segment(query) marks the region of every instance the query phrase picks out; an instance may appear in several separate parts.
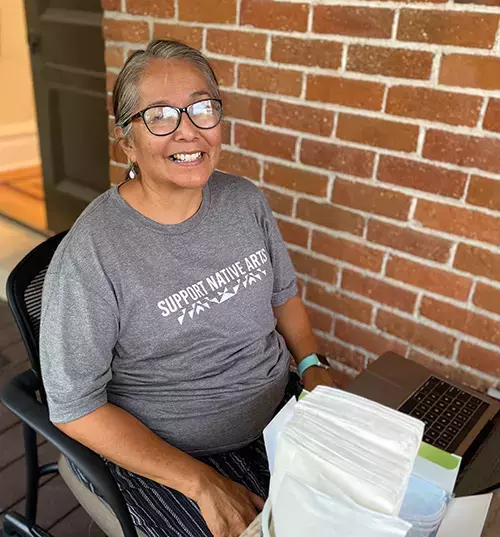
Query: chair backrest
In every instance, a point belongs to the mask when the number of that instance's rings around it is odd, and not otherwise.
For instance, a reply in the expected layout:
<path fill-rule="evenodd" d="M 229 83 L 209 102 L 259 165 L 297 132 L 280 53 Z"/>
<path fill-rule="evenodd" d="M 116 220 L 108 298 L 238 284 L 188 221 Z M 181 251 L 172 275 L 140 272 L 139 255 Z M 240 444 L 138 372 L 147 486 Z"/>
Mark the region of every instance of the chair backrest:
<path fill-rule="evenodd" d="M 40 379 L 39 339 L 41 312 L 42 292 L 44 280 L 50 262 L 57 248 L 68 231 L 64 231 L 48 239 L 36 247 L 24 257 L 12 271 L 7 281 L 6 289 L 8 303 L 20 332 L 28 353 L 32 368 Z"/>

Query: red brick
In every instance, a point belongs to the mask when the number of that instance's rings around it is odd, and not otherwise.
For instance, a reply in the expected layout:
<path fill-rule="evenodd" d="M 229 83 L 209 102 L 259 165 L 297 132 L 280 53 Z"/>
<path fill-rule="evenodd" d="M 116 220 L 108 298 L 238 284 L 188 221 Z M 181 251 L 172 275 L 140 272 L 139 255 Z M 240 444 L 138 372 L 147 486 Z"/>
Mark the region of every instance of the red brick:
<path fill-rule="evenodd" d="M 309 229 L 299 225 L 295 223 L 282 220 L 277 220 L 278 226 L 280 230 L 282 236 L 285 242 L 295 244 L 306 248 L 308 243 Z"/>
<path fill-rule="evenodd" d="M 393 351 L 403 356 L 406 354 L 407 346 L 400 342 L 389 339 L 371 329 L 362 328 L 339 319 L 335 324 L 335 336 L 344 341 L 351 344 L 365 349 L 372 354 L 379 356 L 389 351 Z"/>
<path fill-rule="evenodd" d="M 207 34 L 207 50 L 221 54 L 260 59 L 264 59 L 266 55 L 266 47 L 267 35 L 248 32 L 223 30 L 213 29 L 208 29 Z"/>
<path fill-rule="evenodd" d="M 114 136 L 114 131 L 115 125 L 114 116 L 108 116 L 108 133 L 111 138 L 115 137 Z"/>
<path fill-rule="evenodd" d="M 464 192 L 467 176 L 465 173 L 450 170 L 419 162 L 385 155 L 381 155 L 378 168 L 378 180 L 405 187 L 454 198 L 461 198 Z"/>
<path fill-rule="evenodd" d="M 276 62 L 294 64 L 331 69 L 338 69 L 341 64 L 342 51 L 343 47 L 341 43 L 323 40 L 300 39 L 296 38 L 278 36 L 272 38 L 272 46 L 271 59 Z"/>
<path fill-rule="evenodd" d="M 397 39 L 403 41 L 411 41 L 468 47 L 491 48 L 494 43 L 499 20 L 498 15 L 481 13 L 444 11 L 439 11 L 403 9 L 400 14 Z"/>
<path fill-rule="evenodd" d="M 455 3 L 460 4 L 469 4 L 486 5 L 491 6 L 498 7 L 498 0 L 455 0 Z"/>
<path fill-rule="evenodd" d="M 233 86 L 235 79 L 235 64 L 229 61 L 222 60 L 218 59 L 210 58 L 209 62 L 215 74 L 219 84 L 222 86 Z"/>
<path fill-rule="evenodd" d="M 258 160 L 254 158 L 225 150 L 223 150 L 218 165 L 218 169 L 233 174 L 257 180 L 260 178 L 260 164 Z"/>
<path fill-rule="evenodd" d="M 186 21 L 209 23 L 236 23 L 236 0 L 204 0 L 201 2 L 198 0 L 178 0 L 179 6 L 179 20 Z"/>
<path fill-rule="evenodd" d="M 464 244 L 459 244 L 455 258 L 454 265 L 457 269 L 477 275 L 484 276 L 493 280 L 500 281 L 500 255 L 496 254 L 484 249 Z"/>
<path fill-rule="evenodd" d="M 304 139 L 301 145 L 301 150 L 300 159 L 302 163 L 317 167 L 365 178 L 371 177 L 374 163 L 374 153 L 354 148 L 320 142 Z"/>
<path fill-rule="evenodd" d="M 490 98 L 483 123 L 483 128 L 491 131 L 500 132 L 500 99 L 496 99 Z"/>
<path fill-rule="evenodd" d="M 347 114 L 340 114 L 339 116 L 336 134 L 337 138 L 394 150 L 411 152 L 416 151 L 419 133 L 419 126 L 405 124 L 379 119 Z"/>
<path fill-rule="evenodd" d="M 420 313 L 421 315 L 447 327 L 464 333 L 468 322 L 470 312 L 465 309 L 457 307 L 453 305 L 436 300 L 430 297 L 424 296 L 420 308 Z"/>
<path fill-rule="evenodd" d="M 114 46 L 108 45 L 105 49 L 105 65 L 108 67 L 117 67 L 121 68 L 124 63 L 124 48 L 119 46 Z"/>
<path fill-rule="evenodd" d="M 298 296 L 303 297 L 305 289 L 306 289 L 307 283 L 306 281 L 299 277 L 297 277 Z"/>
<path fill-rule="evenodd" d="M 347 263 L 367 269 L 373 272 L 380 272 L 384 253 L 371 247 L 344 239 L 328 235 L 319 231 L 313 230 L 312 235 L 312 250 L 327 256 L 347 262 Z"/>
<path fill-rule="evenodd" d="M 307 311 L 308 317 L 312 326 L 313 330 L 318 330 L 325 333 L 329 333 L 331 329 L 333 320 L 332 315 L 318 310 L 311 307 L 306 307 Z M 323 354 L 321 350 L 319 354 Z"/>
<path fill-rule="evenodd" d="M 331 263 L 317 259 L 303 253 L 291 250 L 289 253 L 295 269 L 298 273 L 308 275 L 315 279 L 323 281 L 330 284 L 336 283 L 337 279 L 338 270 L 337 266 Z M 309 281 L 307 293 L 314 284 Z"/>
<path fill-rule="evenodd" d="M 389 89 L 386 107 L 386 113 L 406 117 L 426 119 L 455 125 L 475 126 L 478 120 L 483 98 L 477 96 L 465 95 L 431 89 L 406 86 L 394 86 Z"/>
<path fill-rule="evenodd" d="M 424 297 L 421 304 L 420 311 L 421 315 L 447 327 L 483 340 L 496 345 L 500 344 L 500 322 L 471 311 L 446 303 L 435 300 L 429 297 Z"/>
<path fill-rule="evenodd" d="M 380 310 L 377 315 L 376 320 L 376 324 L 378 328 L 410 343 L 427 349 L 438 354 L 449 357 L 452 355 L 455 343 L 455 338 L 453 337 L 409 319 L 404 318 L 393 314 L 387 311 Z"/>
<path fill-rule="evenodd" d="M 400 227 L 375 220 L 371 220 L 368 224 L 368 240 L 421 257 L 444 263 L 448 260 L 451 246 L 451 242 L 416 231 L 412 229 Z"/>
<path fill-rule="evenodd" d="M 460 346 L 458 360 L 464 364 L 475 369 L 496 377 L 500 376 L 500 353 L 463 341 Z"/>
<path fill-rule="evenodd" d="M 101 5 L 104 10 L 117 11 L 121 11 L 121 0 L 101 0 Z"/>
<path fill-rule="evenodd" d="M 293 199 L 292 197 L 270 189 L 261 187 L 261 189 L 265 195 L 268 202 L 270 206 L 274 212 L 286 215 L 291 217 L 293 206 Z"/>
<path fill-rule="evenodd" d="M 272 163 L 266 162 L 264 166 L 264 182 L 265 182 L 300 192 L 325 197 L 328 184 L 328 177 L 324 175 Z"/>
<path fill-rule="evenodd" d="M 115 185 L 122 183 L 126 178 L 127 174 L 127 169 L 123 167 L 121 167 L 114 165 L 110 165 L 109 169 L 110 183 L 110 184 Z"/>
<path fill-rule="evenodd" d="M 427 131 L 423 153 L 424 157 L 434 160 L 448 162 L 466 167 L 479 168 L 494 173 L 500 173 L 500 160 L 498 157 L 500 150 L 500 140 L 452 133 L 430 129 Z"/>
<path fill-rule="evenodd" d="M 260 128 L 245 126 L 247 125 L 236 124 L 235 129 L 235 142 L 236 146 L 252 151 L 263 154 L 293 160 L 295 151 L 296 137 L 284 134 L 272 132 Z"/>
<path fill-rule="evenodd" d="M 439 361 L 419 351 L 412 350 L 410 352 L 409 359 L 418 363 L 430 369 L 440 376 L 458 384 L 465 384 L 465 385 L 482 392 L 486 392 L 494 384 L 490 381 L 487 381 L 477 376 L 470 372 L 458 368 L 454 362 L 448 361 L 445 363 Z"/>
<path fill-rule="evenodd" d="M 262 100 L 261 98 L 225 91 L 221 91 L 221 97 L 223 101 L 223 112 L 226 117 L 231 117 L 260 123 L 262 114 Z"/>
<path fill-rule="evenodd" d="M 243 64 L 239 66 L 238 77 L 238 87 L 258 91 L 294 96 L 299 97 L 302 87 L 302 75 L 300 72 L 269 67 L 263 67 Z"/>
<path fill-rule="evenodd" d="M 429 52 L 415 51 L 404 49 L 399 49 L 361 45 L 352 45 L 348 47 L 347 70 L 371 74 L 379 74 L 392 77 L 403 78 L 427 80 L 430 78 L 433 59 L 433 54 Z"/>
<path fill-rule="evenodd" d="M 320 75 L 308 75 L 307 82 L 307 99 L 313 101 L 318 101 L 338 104 L 354 108 L 358 108 L 381 111 L 385 88 L 383 84 L 337 77 Z"/>
<path fill-rule="evenodd" d="M 358 183 L 336 178 L 332 195 L 332 202 L 336 204 L 343 205 L 366 212 L 380 214 L 389 217 L 401 220 L 407 220 L 410 208 L 411 198 L 403 194 L 382 188 L 370 186 L 363 183 Z"/>
<path fill-rule="evenodd" d="M 449 2 L 447 1 L 449 0 L 399 0 L 401 4 L 402 3 L 413 3 L 411 4 L 425 3 L 429 4 L 434 3 L 436 4 Z M 370 1 L 393 2 L 395 0 L 366 0 Z M 460 3 L 462 1 L 463 3 L 463 0 L 455 0 L 456 3 Z"/>
<path fill-rule="evenodd" d="M 334 113 L 323 109 L 291 104 L 278 101 L 268 100 L 266 108 L 266 123 L 272 125 L 291 129 L 299 131 L 309 132 L 321 136 L 325 136 L 329 137 L 332 133 L 333 129 Z"/>
<path fill-rule="evenodd" d="M 373 278 L 345 268 L 342 273 L 342 288 L 367 297 L 373 300 L 407 312 L 412 312 L 416 302 L 417 295 L 414 293 L 390 284 L 384 281 Z"/>
<path fill-rule="evenodd" d="M 500 289 L 478 282 L 477 286 L 474 293 L 473 300 L 474 304 L 480 308 L 499 314 L 500 314 Z"/>
<path fill-rule="evenodd" d="M 471 204 L 485 207 L 496 210 L 500 210 L 500 180 L 493 179 L 477 176 L 472 176 L 468 191 L 467 202 Z"/>
<path fill-rule="evenodd" d="M 194 48 L 201 49 L 202 45 L 202 28 L 194 27 L 181 26 L 178 24 L 174 24 L 154 23 L 153 38 L 156 39 L 170 39 L 182 42 Z"/>
<path fill-rule="evenodd" d="M 108 70 L 106 72 L 106 87 L 108 92 L 112 92 L 118 75 Z"/>
<path fill-rule="evenodd" d="M 356 235 L 362 235 L 364 227 L 364 218 L 361 216 L 331 205 L 327 203 L 319 203 L 305 199 L 299 199 L 297 206 L 297 218 L 315 223 L 315 224 L 340 231 L 344 231 Z"/>
<path fill-rule="evenodd" d="M 461 207 L 456 207 L 432 202 L 425 200 L 419 200 L 415 214 L 414 219 L 420 222 L 426 227 L 469 238 L 498 245 L 500 241 L 500 219 L 493 216 L 481 213 L 477 211 Z"/>
<path fill-rule="evenodd" d="M 222 143 L 228 145 L 232 144 L 231 143 L 231 130 L 232 126 L 230 121 L 226 119 L 223 119 L 221 123 L 222 131 Z"/>
<path fill-rule="evenodd" d="M 127 0 L 126 5 L 126 10 L 128 14 L 147 15 L 159 18 L 170 18 L 174 17 L 175 11 L 174 0 Z"/>
<path fill-rule="evenodd" d="M 147 22 L 143 21 L 120 20 L 108 19 L 104 18 L 103 23 L 103 34 L 105 41 L 123 41 L 137 43 L 147 42 L 149 39 L 149 27 Z"/>
<path fill-rule="evenodd" d="M 344 369 L 340 370 L 335 368 L 335 361 L 332 361 L 332 366 L 327 371 L 330 378 L 332 382 L 332 386 L 337 387 L 341 389 L 345 389 L 352 381 L 357 375 L 357 372 L 351 369 L 347 370 Z"/>
<path fill-rule="evenodd" d="M 111 94 L 108 93 L 106 96 L 106 107 L 108 114 L 112 116 L 113 114 L 113 103 Z"/>
<path fill-rule="evenodd" d="M 357 371 L 361 371 L 364 369 L 365 357 L 360 353 L 351 349 L 337 341 L 329 340 L 320 336 L 316 336 L 319 348 L 319 353 L 338 362 L 353 368 Z"/>
<path fill-rule="evenodd" d="M 268 0 L 242 0 L 241 6 L 240 21 L 240 25 L 249 25 L 260 28 L 265 28 L 275 30 L 305 32 L 307 28 L 307 22 L 309 10 L 307 3 L 297 4 L 293 4 L 279 3 Z"/>
<path fill-rule="evenodd" d="M 386 277 L 396 279 L 414 286 L 424 289 L 459 300 L 467 300 L 472 283 L 472 281 L 468 278 L 454 274 L 444 270 L 424 265 L 398 257 L 391 256 L 386 267 Z"/>
<path fill-rule="evenodd" d="M 322 5 L 314 7 L 313 31 L 317 33 L 334 34 L 374 38 L 391 38 L 394 11 L 387 9 L 369 8 L 345 6 L 325 6 Z"/>
<path fill-rule="evenodd" d="M 372 305 L 366 302 L 352 298 L 335 291 L 330 292 L 323 287 L 319 285 L 309 282 L 307 288 L 306 299 L 311 302 L 337 313 L 364 323 L 369 324 L 371 320 L 372 310 Z"/>
<path fill-rule="evenodd" d="M 480 88 L 491 90 L 496 90 L 500 89 L 500 58 L 493 56 L 478 56 L 462 54 L 449 54 L 442 57 L 439 82 L 445 85 Z"/>

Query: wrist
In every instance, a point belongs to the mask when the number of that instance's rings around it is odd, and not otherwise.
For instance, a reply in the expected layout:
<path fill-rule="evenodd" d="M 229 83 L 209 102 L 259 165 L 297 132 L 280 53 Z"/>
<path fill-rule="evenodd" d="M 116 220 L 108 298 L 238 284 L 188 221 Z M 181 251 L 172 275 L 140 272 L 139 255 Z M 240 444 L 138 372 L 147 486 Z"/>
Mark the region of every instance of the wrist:
<path fill-rule="evenodd" d="M 197 503 L 212 481 L 213 482 L 217 475 L 216 471 L 208 465 L 194 459 L 194 463 L 189 468 L 185 468 L 182 473 L 184 474 L 177 486 L 173 487 L 171 482 L 169 486 L 175 489 L 185 496 L 196 502 Z"/>
<path fill-rule="evenodd" d="M 307 370 L 311 368 L 316 367 L 321 365 L 317 353 L 312 353 L 307 356 L 303 358 L 298 362 L 297 366 L 297 370 L 300 378 L 302 379 Z"/>

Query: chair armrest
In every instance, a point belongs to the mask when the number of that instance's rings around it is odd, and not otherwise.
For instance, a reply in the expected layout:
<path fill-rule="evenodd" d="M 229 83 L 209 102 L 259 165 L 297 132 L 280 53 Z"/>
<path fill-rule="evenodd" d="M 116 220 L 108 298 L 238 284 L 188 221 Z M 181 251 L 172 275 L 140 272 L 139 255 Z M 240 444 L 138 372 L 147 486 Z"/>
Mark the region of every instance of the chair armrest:
<path fill-rule="evenodd" d="M 112 508 L 120 523 L 125 537 L 137 537 L 137 533 L 124 499 L 113 477 L 101 457 L 89 449 L 65 434 L 52 424 L 49 419 L 48 408 L 39 402 L 36 397 L 36 393 L 41 386 L 41 382 L 33 370 L 28 370 L 15 377 L 5 386 L 0 391 L 0 401 L 30 427 L 42 435 L 75 464 L 100 492 L 107 503 Z"/>

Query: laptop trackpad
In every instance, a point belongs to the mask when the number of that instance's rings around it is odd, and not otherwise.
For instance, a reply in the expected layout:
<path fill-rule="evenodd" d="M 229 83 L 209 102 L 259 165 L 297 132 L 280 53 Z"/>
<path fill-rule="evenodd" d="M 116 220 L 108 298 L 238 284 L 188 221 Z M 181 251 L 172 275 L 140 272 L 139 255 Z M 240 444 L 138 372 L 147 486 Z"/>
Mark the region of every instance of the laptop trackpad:
<path fill-rule="evenodd" d="M 345 390 L 352 393 L 377 402 L 389 407 L 396 409 L 411 395 L 408 388 L 404 388 L 399 385 L 368 370 L 366 370 L 363 374 L 359 375 L 356 379 L 345 388 Z"/>

